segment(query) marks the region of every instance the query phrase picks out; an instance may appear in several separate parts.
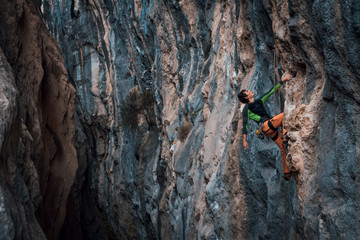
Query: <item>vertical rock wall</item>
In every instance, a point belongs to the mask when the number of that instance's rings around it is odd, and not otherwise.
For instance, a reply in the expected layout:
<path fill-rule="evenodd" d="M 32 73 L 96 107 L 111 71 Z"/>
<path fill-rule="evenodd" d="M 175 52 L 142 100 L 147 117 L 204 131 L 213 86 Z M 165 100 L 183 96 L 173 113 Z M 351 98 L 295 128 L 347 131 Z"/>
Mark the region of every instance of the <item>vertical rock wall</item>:
<path fill-rule="evenodd" d="M 291 144 L 289 160 L 294 167 L 300 170 L 300 177 L 297 183 L 297 199 L 299 203 L 298 216 L 305 216 L 302 230 L 305 238 L 333 239 L 356 239 L 359 231 L 356 227 L 359 223 L 359 217 L 355 215 L 359 207 L 359 189 L 358 164 L 360 159 L 359 150 L 359 94 L 360 90 L 359 71 L 359 57 L 356 53 L 360 48 L 359 35 L 359 16 L 360 4 L 355 1 L 316 1 L 312 3 L 299 3 L 295 1 L 289 1 L 273 9 L 275 21 L 278 25 L 275 29 L 279 43 L 284 49 L 283 58 L 292 63 L 289 68 L 297 72 L 297 80 L 287 86 L 287 92 L 285 96 L 287 123 L 291 131 Z M 285 32 L 281 37 L 280 32 Z"/>
<path fill-rule="evenodd" d="M 0 201 L 6 208 L 0 208 L 0 222 L 10 238 L 23 238 L 27 233 L 49 239 L 278 239 L 357 239 L 360 220 L 356 214 L 359 207 L 359 102 L 359 47 L 360 5 L 355 1 L 251 1 L 239 0 L 217 1 L 104 0 L 72 1 L 51 0 L 37 1 L 30 4 L 18 0 L 12 3 L 5 0 L 1 12 L 13 9 L 1 17 L 1 45 L 10 67 L 6 64 L 0 65 L 4 92 L 1 108 L 5 111 L 1 124 L 2 162 L 14 167 L 2 167 Z M 248 137 L 250 148 L 247 152 L 242 149 L 241 131 L 242 125 L 241 106 L 236 96 L 240 89 L 248 88 L 260 96 L 274 85 L 274 45 L 278 52 L 279 73 L 286 70 L 297 76 L 281 87 L 281 97 L 270 98 L 267 106 L 272 115 L 285 111 L 285 125 L 291 137 L 288 158 L 289 166 L 299 174 L 286 184 L 282 177 L 279 149 L 270 141 L 259 141 L 251 130 Z M 138 128 L 121 127 L 120 107 L 130 91 L 154 92 L 155 100 L 154 115 L 139 118 Z M 58 42 L 64 59 L 41 23 L 39 9 L 48 28 Z M 25 194 L 28 200 L 16 203 L 25 209 L 13 210 L 11 203 Z M 21 221 L 23 212 L 32 217 Z M 255 130 L 257 125 L 251 122 L 249 129 Z M 16 190 L 11 191 L 11 186 L 24 186 Z M 21 156 L 14 159 L 9 152 Z"/>
<path fill-rule="evenodd" d="M 356 173 L 344 170 L 355 165 L 360 153 L 356 146 L 357 126 L 359 77 L 355 74 L 358 25 L 356 8 L 347 8 L 356 2 L 321 2 L 299 4 L 294 1 L 203 1 L 124 1 L 120 2 L 100 1 L 43 2 L 50 29 L 57 36 L 66 58 L 66 64 L 77 87 L 81 92 L 78 96 L 78 113 L 84 135 L 83 142 L 91 142 L 92 157 L 79 157 L 87 160 L 87 172 L 91 172 L 90 188 L 99 214 L 105 218 L 98 228 L 113 229 L 106 234 L 130 238 L 166 238 L 189 239 L 193 237 L 237 239 L 246 238 L 277 238 L 284 235 L 290 238 L 304 238 L 353 237 L 357 230 L 347 231 L 336 219 L 355 224 L 359 221 L 355 216 L 346 219 L 347 213 L 357 208 L 356 194 L 334 193 L 345 187 L 356 192 Z M 251 88 L 259 96 L 273 85 L 274 63 L 274 44 L 279 52 L 279 64 L 297 77 L 282 88 L 283 96 L 281 100 L 291 138 L 288 160 L 292 169 L 300 171 L 296 182 L 282 183 L 278 149 L 272 143 L 260 142 L 250 133 L 251 150 L 244 152 L 241 147 L 241 127 L 240 108 L 235 94 L 242 88 Z M 136 131 L 118 128 L 119 116 L 118 106 L 129 90 L 136 86 L 143 92 L 147 87 L 155 91 L 156 103 L 157 129 L 146 132 L 146 124 L 141 124 Z M 341 184 L 327 185 L 328 178 L 333 181 L 345 174 Z M 182 130 L 190 124 L 190 130 L 184 139 Z M 281 110 L 276 96 L 276 113 Z M 336 111 L 346 111 L 348 120 L 341 114 Z M 273 99 L 268 106 L 273 115 Z"/>
<path fill-rule="evenodd" d="M 80 223 L 88 237 L 101 236 L 128 238 L 191 238 L 195 235 L 205 238 L 220 236 L 227 238 L 245 237 L 245 228 L 241 227 L 247 218 L 244 187 L 240 182 L 238 158 L 238 137 L 233 128 L 237 126 L 238 105 L 235 93 L 242 79 L 248 78 L 255 68 L 254 52 L 247 4 L 234 1 L 226 3 L 215 2 L 201 3 L 190 1 L 175 2 L 149 1 L 124 1 L 120 2 L 100 1 L 44 1 L 43 7 L 49 28 L 60 42 L 70 76 L 78 90 L 77 107 L 78 126 L 77 130 L 78 150 L 81 173 L 78 174 L 78 185 L 72 189 L 74 205 L 80 213 L 74 216 L 72 209 L 63 230 L 64 237 L 72 233 L 71 228 L 74 222 Z M 149 128 L 143 121 L 136 130 L 119 128 L 120 115 L 118 107 L 131 89 L 136 86 L 143 92 L 147 87 L 155 92 L 157 128 Z M 179 137 L 185 126 L 190 126 L 190 130 Z"/>
<path fill-rule="evenodd" d="M 50 34 L 45 24 L 42 20 L 40 10 L 32 1 L 0 1 L 0 16 L 1 73 L 1 133 L 0 144 L 1 148 L 0 201 L 1 216 L 0 239 L 57 239 L 65 219 L 67 199 L 78 167 L 76 152 L 73 143 L 74 131 L 75 127 L 73 121 L 75 90 L 68 81 L 67 72 L 63 64 L 63 58 L 55 40 Z"/>

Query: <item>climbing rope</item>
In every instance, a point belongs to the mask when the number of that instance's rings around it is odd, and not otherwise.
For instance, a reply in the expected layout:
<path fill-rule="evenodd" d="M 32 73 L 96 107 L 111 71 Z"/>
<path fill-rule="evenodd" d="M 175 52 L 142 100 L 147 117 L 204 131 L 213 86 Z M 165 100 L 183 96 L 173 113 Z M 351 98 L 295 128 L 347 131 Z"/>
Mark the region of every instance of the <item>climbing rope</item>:
<path fill-rule="evenodd" d="M 278 70 L 278 58 L 276 45 L 275 44 L 274 53 L 274 89 L 276 86 L 276 84 L 278 84 L 280 80 L 280 78 Z M 275 97 L 277 91 L 278 97 L 279 105 L 280 110 L 279 110 L 281 113 L 282 106 L 281 101 L 281 97 L 279 91 L 279 89 L 276 91 L 274 91 L 274 116 L 276 116 L 276 102 Z M 282 131 L 284 128 L 284 121 L 283 119 L 282 126 Z M 280 134 L 283 135 L 283 133 Z"/>
<path fill-rule="evenodd" d="M 277 61 L 277 51 L 276 46 L 275 44 L 274 53 L 274 77 L 273 75 L 274 83 L 274 92 L 273 99 L 274 99 L 273 103 L 274 111 L 273 110 L 274 116 L 276 116 L 276 104 L 275 100 L 276 101 L 275 95 L 276 79 L 277 81 L 276 77 Z"/>
<path fill-rule="evenodd" d="M 275 44 L 274 53 L 274 90 L 275 90 L 276 85 L 279 81 L 280 78 L 278 70 L 278 62 L 277 49 Z M 283 185 L 284 201 L 284 226 L 285 238 L 286 240 L 288 239 L 287 226 L 287 220 L 286 201 L 286 190 L 285 181 L 283 181 Z M 280 111 L 281 112 L 282 107 L 280 95 L 279 90 L 275 91 L 274 92 L 274 116 L 276 116 L 276 99 L 275 95 L 277 91 L 278 94 L 278 98 Z M 284 121 L 283 119 L 282 126 L 282 132 L 284 128 Z M 280 134 L 283 135 L 283 133 Z"/>

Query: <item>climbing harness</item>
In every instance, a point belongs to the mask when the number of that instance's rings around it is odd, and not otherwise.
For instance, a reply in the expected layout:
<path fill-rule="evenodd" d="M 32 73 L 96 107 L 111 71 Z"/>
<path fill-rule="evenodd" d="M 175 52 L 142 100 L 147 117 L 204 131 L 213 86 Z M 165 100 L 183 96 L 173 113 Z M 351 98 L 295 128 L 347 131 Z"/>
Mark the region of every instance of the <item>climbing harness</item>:
<path fill-rule="evenodd" d="M 257 137 L 262 140 L 265 139 L 265 133 L 271 129 L 272 130 L 276 130 L 276 128 L 274 128 L 274 126 L 270 123 L 269 124 L 269 125 L 270 129 L 266 131 L 263 131 L 263 127 L 266 121 L 269 121 L 270 122 L 270 118 L 263 118 L 259 123 L 260 125 L 258 129 L 257 129 L 255 133 L 256 133 Z M 270 125 L 271 124 L 271 127 Z"/>

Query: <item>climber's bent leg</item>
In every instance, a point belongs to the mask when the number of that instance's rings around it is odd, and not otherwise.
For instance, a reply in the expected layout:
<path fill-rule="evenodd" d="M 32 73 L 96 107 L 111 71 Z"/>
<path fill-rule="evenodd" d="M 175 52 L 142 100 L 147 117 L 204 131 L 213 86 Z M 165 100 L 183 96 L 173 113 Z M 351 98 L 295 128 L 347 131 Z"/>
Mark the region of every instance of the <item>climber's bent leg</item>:
<path fill-rule="evenodd" d="M 286 152 L 286 148 L 281 137 L 280 131 L 272 129 L 269 125 L 270 120 L 265 122 L 262 129 L 264 133 L 267 137 L 272 139 L 277 145 L 279 148 L 281 152 L 281 156 L 283 168 L 283 172 L 286 173 L 290 173 L 290 171 L 288 168 L 286 161 L 286 157 L 287 153 Z M 275 122 L 277 121 L 282 117 L 278 115 L 278 116 L 275 117 Z M 281 119 L 280 122 L 281 124 Z"/>
<path fill-rule="evenodd" d="M 286 154 L 287 156 L 286 149 L 286 148 L 284 144 L 279 131 L 277 131 L 276 135 L 272 138 L 279 148 L 281 152 L 281 157 L 282 161 L 283 171 L 285 173 L 290 173 L 290 171 L 287 164 L 286 159 Z"/>

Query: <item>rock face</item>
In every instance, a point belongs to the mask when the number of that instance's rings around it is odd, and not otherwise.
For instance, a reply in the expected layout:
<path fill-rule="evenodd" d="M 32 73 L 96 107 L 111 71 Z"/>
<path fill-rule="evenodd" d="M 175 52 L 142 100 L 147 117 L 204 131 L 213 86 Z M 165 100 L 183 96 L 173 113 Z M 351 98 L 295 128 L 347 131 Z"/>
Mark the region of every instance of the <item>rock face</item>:
<path fill-rule="evenodd" d="M 1 45 L 1 78 L 0 82 L 1 90 L 1 135 L 0 139 L 1 153 L 0 196 L 1 208 L 0 227 L 1 239 L 46 239 L 45 234 L 50 239 L 58 236 L 65 220 L 67 200 L 74 180 L 78 165 L 76 150 L 73 144 L 75 126 L 73 116 L 75 101 L 75 89 L 69 82 L 61 53 L 57 43 L 51 35 L 41 17 L 39 9 L 32 1 L 1 1 L 0 5 Z"/>
<path fill-rule="evenodd" d="M 0 106 L 2 113 L 0 125 L 1 163 L 0 186 L 0 229 L 5 239 L 288 239 L 355 239 L 360 233 L 359 201 L 360 121 L 360 40 L 360 3 L 356 1 L 247 1 L 243 0 L 209 1 L 72 0 L 4 1 L 0 4 L 1 20 L 0 43 L 2 49 L 0 71 Z M 279 151 L 274 142 L 258 140 L 254 132 L 258 125 L 250 123 L 248 139 L 250 150 L 242 149 L 242 106 L 236 97 L 240 89 L 250 89 L 260 96 L 274 85 L 274 70 L 291 72 L 295 77 L 281 88 L 281 95 L 269 99 L 267 107 L 272 115 L 284 110 L 286 127 L 291 137 L 288 152 L 288 165 L 299 173 L 290 181 L 284 183 Z M 128 117 L 122 110 L 128 96 L 150 92 L 155 99 L 154 106 L 138 114 L 136 128 L 121 123 Z"/>

